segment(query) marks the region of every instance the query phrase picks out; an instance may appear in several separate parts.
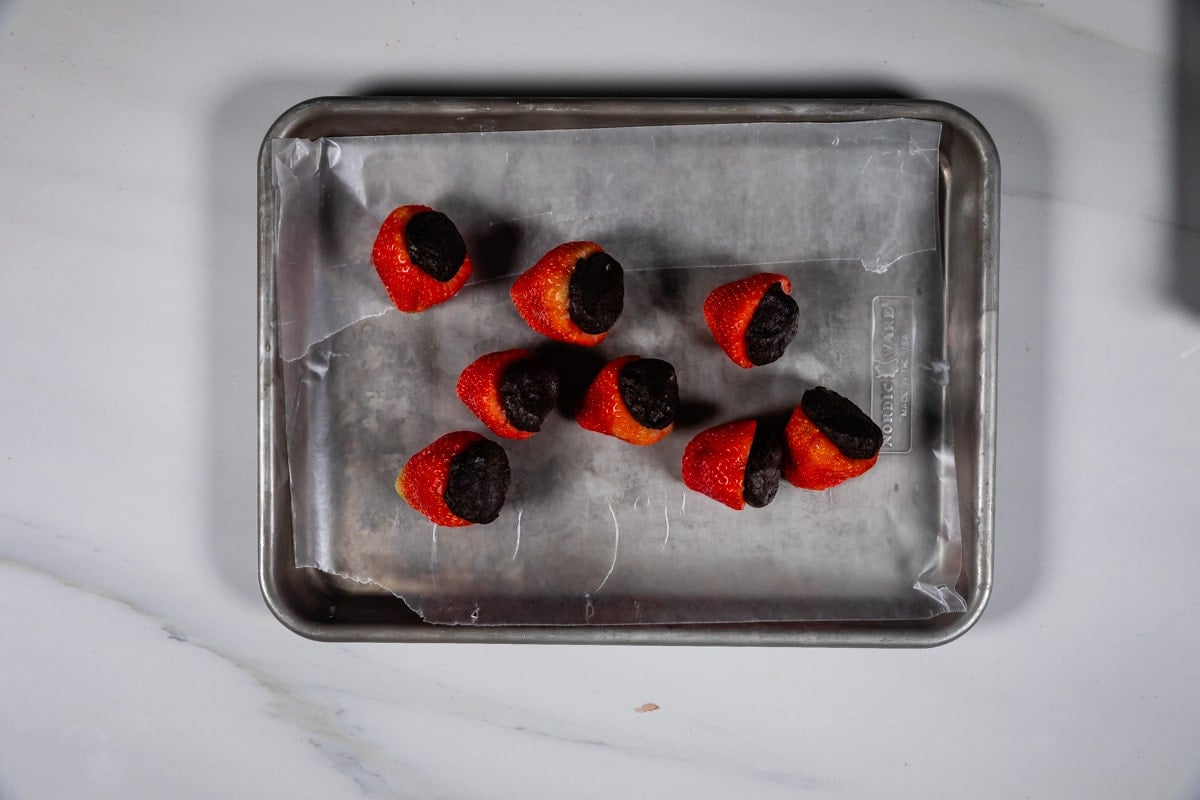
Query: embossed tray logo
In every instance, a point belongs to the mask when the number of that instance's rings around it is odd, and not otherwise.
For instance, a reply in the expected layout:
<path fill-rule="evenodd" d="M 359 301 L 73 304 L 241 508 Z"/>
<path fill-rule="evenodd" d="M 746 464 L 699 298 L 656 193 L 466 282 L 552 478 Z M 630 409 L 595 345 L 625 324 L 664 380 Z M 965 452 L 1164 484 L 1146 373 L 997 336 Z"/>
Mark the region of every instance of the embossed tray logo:
<path fill-rule="evenodd" d="M 904 453 L 911 449 L 912 407 L 912 360 L 914 331 L 913 302 L 911 297 L 884 297 L 873 298 L 872 339 L 872 393 L 871 416 L 884 432 L 881 452 Z"/>

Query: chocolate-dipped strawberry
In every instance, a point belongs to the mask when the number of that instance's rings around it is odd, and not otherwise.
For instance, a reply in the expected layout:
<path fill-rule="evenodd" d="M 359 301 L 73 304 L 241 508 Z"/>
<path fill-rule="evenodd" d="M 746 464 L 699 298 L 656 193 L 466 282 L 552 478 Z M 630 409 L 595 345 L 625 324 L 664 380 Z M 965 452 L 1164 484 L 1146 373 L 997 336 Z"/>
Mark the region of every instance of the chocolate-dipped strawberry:
<path fill-rule="evenodd" d="M 511 439 L 526 439 L 539 431 L 545 418 L 557 403 L 560 381 L 557 372 L 549 365 L 527 350 L 512 349 L 484 355 L 466 367 L 458 379 L 456 390 L 460 399 L 494 434 Z"/>
<path fill-rule="evenodd" d="M 510 290 L 515 309 L 532 329 L 557 341 L 588 346 L 599 344 L 621 315 L 624 299 L 623 267 L 597 244 L 585 241 L 562 244 L 549 251 L 532 267 L 517 278 Z"/>
<path fill-rule="evenodd" d="M 472 273 L 472 265 L 462 236 L 446 215 L 422 205 L 405 205 L 393 210 L 382 224 L 372 251 L 372 260 L 390 298 L 399 310 L 410 313 L 421 311 L 447 300 L 460 290 Z"/>
<path fill-rule="evenodd" d="M 717 343 L 735 363 L 744 368 L 769 364 L 779 359 L 797 333 L 800 312 L 796 301 L 790 296 L 791 284 L 785 276 L 771 273 L 760 273 L 718 287 L 709 294 L 703 306 L 704 317 Z"/>
<path fill-rule="evenodd" d="M 476 523 L 487 524 L 496 519 L 503 505 L 511 478 L 510 466 L 504 450 L 497 444 L 474 432 L 460 431 L 444 435 L 410 458 L 396 478 L 396 491 L 414 508 L 439 526 L 460 527 Z"/>
<path fill-rule="evenodd" d="M 576 416 L 578 423 L 586 429 L 612 436 L 635 445 L 649 445 L 658 442 L 672 431 L 679 406 L 679 394 L 676 374 L 672 365 L 664 360 L 628 355 L 616 359 L 605 365 L 585 392 Z"/>
<path fill-rule="evenodd" d="M 685 447 L 682 459 L 682 476 L 686 486 L 736 510 L 742 510 L 746 504 L 756 507 L 765 507 L 775 498 L 779 486 L 783 454 L 783 444 L 776 429 L 755 420 L 740 420 L 710 428 L 698 433 Z"/>
<path fill-rule="evenodd" d="M 801 488 L 818 490 L 832 487 L 864 473 L 876 463 L 883 438 L 882 431 L 874 421 L 850 400 L 824 387 L 818 387 L 804 392 L 800 405 L 795 408 L 785 428 L 786 451 L 784 473 L 788 481 Z"/>

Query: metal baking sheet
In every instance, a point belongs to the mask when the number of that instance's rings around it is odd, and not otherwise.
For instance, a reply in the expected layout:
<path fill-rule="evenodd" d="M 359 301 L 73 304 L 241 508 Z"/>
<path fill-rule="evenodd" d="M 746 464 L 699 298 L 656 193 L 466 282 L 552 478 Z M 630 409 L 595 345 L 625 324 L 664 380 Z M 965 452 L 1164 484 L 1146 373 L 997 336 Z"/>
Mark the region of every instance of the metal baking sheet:
<path fill-rule="evenodd" d="M 388 526 L 379 527 L 380 520 L 392 517 L 391 532 L 399 529 L 394 497 L 382 502 L 387 493 L 368 491 L 367 514 L 344 502 L 339 505 L 350 512 L 328 516 L 334 535 L 325 537 L 323 547 L 331 557 L 324 562 L 310 556 L 312 515 L 307 513 L 314 491 L 311 475 L 359 475 L 349 486 L 328 478 L 320 490 L 342 498 L 360 496 L 376 482 L 362 476 L 389 470 L 380 466 L 390 444 L 379 445 L 371 454 L 344 447 L 334 455 L 340 470 L 312 462 L 312 442 L 277 434 L 288 413 L 279 409 L 280 394 L 299 406 L 300 396 L 279 389 L 297 385 L 295 371 L 320 369 L 325 403 L 334 402 L 351 429 L 362 422 L 346 411 L 357 389 L 366 388 L 368 397 L 397 391 L 380 383 L 379 351 L 371 358 L 373 346 L 386 352 L 422 333 L 411 325 L 434 325 L 431 315 L 405 318 L 396 313 L 358 325 L 301 338 L 301 346 L 272 338 L 281 327 L 290 335 L 302 328 L 293 317 L 296 305 L 292 296 L 284 292 L 283 327 L 270 273 L 277 257 L 293 268 L 302 247 L 276 225 L 279 197 L 290 198 L 288 191 L 271 190 L 271 177 L 279 187 L 279 175 L 265 175 L 263 215 L 264 341 L 264 364 L 274 362 L 270 375 L 264 375 L 264 483 L 265 488 L 263 539 L 264 592 L 280 617 L 302 633 L 323 638 L 361 638 L 554 641 L 773 641 L 793 643 L 932 643 L 933 635 L 922 642 L 917 631 L 938 631 L 942 640 L 954 634 L 979 612 L 986 587 L 974 579 L 981 557 L 991 553 L 979 547 L 978 515 L 964 518 L 962 505 L 978 499 L 978 491 L 963 496 L 963 479 L 952 466 L 966 457 L 963 473 L 979 475 L 979 456 L 990 471 L 990 454 L 971 447 L 971 426 L 945 424 L 967 378 L 959 379 L 955 363 L 965 364 L 958 343 L 971 338 L 945 334 L 964 308 L 953 301 L 957 294 L 969 294 L 954 285 L 950 265 L 953 259 L 952 155 L 965 142 L 961 129 L 970 119 L 947 107 L 925 104 L 925 110 L 940 113 L 921 115 L 913 104 L 890 104 L 891 114 L 872 104 L 825 104 L 821 114 L 798 103 L 741 104 L 687 101 L 332 101 L 313 102 L 295 112 L 290 136 L 269 135 L 264 147 L 264 161 L 287 161 L 289 167 L 306 168 L 301 157 L 282 148 L 312 140 L 321 147 L 315 164 L 337 161 L 359 165 L 383 149 L 383 143 L 434 141 L 441 147 L 453 147 L 454 136 L 420 136 L 424 133 L 470 131 L 516 158 L 531 145 L 550 155 L 555 141 L 624 142 L 622 153 L 637 152 L 629 143 L 648 131 L 651 140 L 686 158 L 688 145 L 704 147 L 706 140 L 696 135 L 728 132 L 745 140 L 752 130 L 756 144 L 767 130 L 767 144 L 750 152 L 821 155 L 802 140 L 790 142 L 786 136 L 803 131 L 833 132 L 833 140 L 861 141 L 872 147 L 870 120 L 896 119 L 927 120 L 928 124 L 911 123 L 910 129 L 945 128 L 933 162 L 941 170 L 942 253 L 928 247 L 913 249 L 892 241 L 893 252 L 851 253 L 862 260 L 850 270 L 836 258 L 803 265 L 805 279 L 834 289 L 813 293 L 820 306 L 805 309 L 814 320 L 856 315 L 863 306 L 871 335 L 840 349 L 835 346 L 825 364 L 798 366 L 787 374 L 803 374 L 812 381 L 853 388 L 849 393 L 871 409 L 888 434 L 880 466 L 859 481 L 831 493 L 793 493 L 767 510 L 774 516 L 758 518 L 771 529 L 792 525 L 807 533 L 797 539 L 807 546 L 768 547 L 734 539 L 726 552 L 713 553 L 714 548 L 727 546 L 719 539 L 690 535 L 708 528 L 711 532 L 754 525 L 744 516 L 702 507 L 684 519 L 681 507 L 676 520 L 677 537 L 670 548 L 645 546 L 665 527 L 669 534 L 673 501 L 686 502 L 686 491 L 668 481 L 654 484 L 626 477 L 637 470 L 605 469 L 629 457 L 607 443 L 591 446 L 569 440 L 569 431 L 558 435 L 576 451 L 592 451 L 594 464 L 585 474 L 605 484 L 603 492 L 585 492 L 578 507 L 555 505 L 559 518 L 539 507 L 537 493 L 515 498 L 515 527 L 508 537 L 490 531 L 443 540 L 439 563 L 437 531 L 405 525 L 406 536 L 387 538 Z M 890 562 L 914 558 L 927 560 L 928 553 L 910 545 L 878 549 L 881 537 L 900 541 L 921 525 L 935 534 L 952 525 L 950 546 L 935 548 L 943 584 L 927 583 L 925 592 L 912 593 L 911 572 Z M 709 270 L 702 280 L 691 280 L 692 271 L 677 262 L 651 265 L 631 275 L 631 296 L 652 297 L 664 279 L 671 283 L 671 294 L 684 302 L 714 280 L 713 261 L 700 263 Z M 287 548 L 279 521 L 286 519 L 301 547 L 299 563 L 321 565 L 327 573 L 298 567 L 294 549 L 292 567 L 270 554 Z M 522 564 L 513 566 L 497 555 L 509 546 L 512 532 L 520 537 L 522 512 L 530 513 Z M 296 462 L 291 472 L 302 478 L 296 497 L 285 504 L 282 489 L 290 474 L 280 470 L 290 443 Z M 687 362 L 691 348 L 679 349 L 671 337 L 651 336 L 637 345 L 671 351 L 672 360 Z M 464 427 L 451 418 L 411 424 L 401 430 L 414 436 L 432 438 L 438 426 Z M 325 603 L 326 622 L 305 621 L 289 611 L 303 601 Z M 428 383 L 457 372 L 460 353 L 442 364 L 426 359 L 431 373 L 416 376 Z M 504 291 L 503 285 L 475 288 L 473 313 L 504 306 L 502 302 L 489 303 L 489 289 Z M 705 378 L 703 385 L 718 388 L 717 394 L 696 392 L 697 405 L 718 408 L 722 399 L 718 380 Z M 483 618 L 497 624 L 487 629 L 429 626 L 413 610 L 432 620 L 475 625 Z M 753 394 L 760 402 L 783 400 L 770 390 L 780 385 L 778 380 L 757 384 Z M 682 431 L 674 435 L 676 447 L 659 447 L 666 462 L 676 461 L 686 436 L 695 431 Z M 907 503 L 890 497 L 885 505 L 882 480 L 918 499 Z M 659 622 L 733 622 L 753 624 L 647 626 L 636 624 L 647 620 Z M 884 516 L 870 527 L 858 524 L 863 515 L 852 510 L 873 507 Z M 451 171 L 451 164 L 438 165 L 436 153 L 424 153 L 421 162 L 440 175 Z M 506 320 L 489 320 L 485 314 L 460 315 L 483 323 L 482 331 L 508 325 Z M 288 593 L 273 579 L 273 566 L 288 572 L 294 590 Z M 850 339 L 840 327 L 827 324 L 820 339 Z M 350 185 L 360 196 L 369 192 L 334 171 L 330 184 Z M 815 229 L 843 241 L 849 237 L 826 222 Z M 572 635 L 546 625 L 528 626 L 530 622 L 583 626 Z M 761 121 L 820 122 L 824 125 L 762 126 Z M 625 559 L 617 572 L 618 538 L 625 527 Z M 385 411 L 358 404 L 357 409 L 376 422 Z M 321 442 L 354 441 L 354 436 L 336 436 L 325 430 Z M 765 578 L 750 592 L 745 576 L 756 572 Z M 979 338 L 979 354 L 987 360 L 994 345 Z M 987 403 L 990 381 L 984 381 L 974 397 Z M 687 235 L 668 250 L 687 256 Z M 753 263 L 775 262 L 766 253 L 750 253 Z M 371 625 L 354 617 L 372 608 L 375 621 Z M 822 256 L 803 245 L 783 251 Z M 534 454 L 525 457 L 529 463 L 545 467 L 547 460 Z M 648 509 L 660 505 L 663 519 L 655 523 Z M 973 519 L 974 529 L 959 531 L 959 519 Z M 889 634 L 854 640 L 873 628 Z M 502 197 L 482 181 L 483 197 Z M 523 211 L 502 198 L 498 203 L 502 210 Z M 585 521 L 571 531 L 565 521 L 575 516 Z M 702 577 L 691 592 L 680 591 L 694 577 Z M 854 532 L 866 530 L 872 538 L 855 541 Z M 981 307 L 975 324 L 983 326 L 988 316 Z M 357 358 L 331 360 L 349 349 Z M 718 137 L 727 161 L 731 144 Z M 405 596 L 406 604 L 396 607 L 393 593 Z M 851 183 L 845 174 L 835 179 L 837 187 Z M 415 443 L 397 441 L 394 447 L 402 451 Z M 949 586 L 943 585 L 947 574 L 960 576 Z M 825 158 L 830 170 L 836 171 L 837 159 Z M 700 373 L 700 367 L 681 370 L 681 375 Z M 966 555 L 963 570 L 958 567 L 959 550 Z M 427 559 L 430 567 L 413 572 L 411 564 L 425 565 Z M 712 247 L 704 242 L 693 242 L 702 251 Z M 917 424 L 911 424 L 913 409 L 919 411 Z M 601 530 L 587 520 L 607 522 Z M 746 410 L 754 414 L 768 409 L 755 407 Z M 511 552 L 521 552 L 519 537 Z M 555 558 L 560 568 L 546 570 Z M 548 572 L 562 581 L 544 580 Z M 929 220 L 936 237 L 937 219 Z M 387 137 L 382 139 L 355 138 L 369 135 Z M 317 246 L 322 258 L 329 247 Z M 531 440 L 546 442 L 548 434 Z M 941 478 L 941 488 L 929 490 Z M 599 633 L 611 628 L 611 638 Z M 864 555 L 856 564 L 854 553 Z"/>

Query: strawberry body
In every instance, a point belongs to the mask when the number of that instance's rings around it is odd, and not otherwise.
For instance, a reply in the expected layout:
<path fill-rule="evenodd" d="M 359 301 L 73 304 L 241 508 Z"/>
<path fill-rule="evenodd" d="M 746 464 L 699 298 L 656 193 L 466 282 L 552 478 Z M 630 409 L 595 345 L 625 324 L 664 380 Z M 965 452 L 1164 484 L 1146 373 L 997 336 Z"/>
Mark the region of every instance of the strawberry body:
<path fill-rule="evenodd" d="M 784 275 L 771 273 L 761 273 L 717 287 L 709 294 L 703 306 L 704 317 L 717 343 L 733 362 L 744 368 L 763 365 L 777 360 L 794 337 L 798 327 L 798 306 L 790 296 L 791 283 Z"/>
<path fill-rule="evenodd" d="M 699 433 L 685 447 L 682 459 L 682 477 L 686 486 L 736 510 L 744 508 L 744 477 L 757 423 L 753 420 L 741 420 L 710 428 Z"/>
<path fill-rule="evenodd" d="M 783 444 L 778 427 L 754 420 L 741 420 L 709 428 L 699 433 L 686 446 L 682 460 L 682 474 L 685 485 L 735 510 L 742 510 L 746 504 L 763 508 L 774 500 L 779 486 L 783 456 Z"/>
<path fill-rule="evenodd" d="M 477 433 L 466 431 L 458 431 L 444 435 L 410 458 L 399 474 L 395 483 L 396 491 L 415 509 L 439 526 L 462 527 L 478 522 L 485 524 L 494 520 L 498 514 L 511 478 L 507 457 L 499 446 Z"/>
<path fill-rule="evenodd" d="M 585 392 L 576 416 L 577 422 L 586 429 L 613 436 L 634 445 L 651 445 L 665 438 L 674 429 L 674 418 L 679 406 L 677 381 L 673 367 L 665 361 L 628 355 L 613 360 L 604 366 Z"/>
<path fill-rule="evenodd" d="M 830 488 L 866 472 L 876 463 L 883 433 L 873 421 L 849 400 L 821 386 L 805 393 L 799 406 L 794 409 L 785 429 L 786 453 L 784 475 L 788 481 L 801 488 L 819 490 Z"/>
<path fill-rule="evenodd" d="M 527 439 L 538 431 L 546 415 L 556 404 L 559 387 L 558 375 L 532 353 L 522 349 L 512 349 L 484 355 L 466 367 L 460 375 L 456 388 L 459 399 L 495 434 L 510 439 Z"/>
<path fill-rule="evenodd" d="M 472 273 L 472 265 L 461 236 L 446 216 L 423 205 L 405 205 L 393 210 L 382 224 L 372 250 L 372 262 L 391 300 L 399 310 L 409 313 L 419 312 L 447 300 L 460 290 Z"/>
<path fill-rule="evenodd" d="M 603 341 L 623 309 L 624 286 L 622 267 L 596 243 L 583 241 L 562 244 L 549 251 L 532 267 L 517 278 L 510 290 L 513 303 L 518 313 L 532 329 L 554 340 L 578 345 L 593 346 Z"/>

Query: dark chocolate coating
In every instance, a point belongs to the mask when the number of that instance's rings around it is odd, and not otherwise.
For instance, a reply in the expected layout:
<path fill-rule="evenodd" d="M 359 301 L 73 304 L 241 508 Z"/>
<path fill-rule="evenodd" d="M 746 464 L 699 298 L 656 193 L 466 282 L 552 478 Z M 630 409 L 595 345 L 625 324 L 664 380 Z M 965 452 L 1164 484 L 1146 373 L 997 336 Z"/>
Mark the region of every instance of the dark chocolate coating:
<path fill-rule="evenodd" d="M 528 432 L 538 432 L 548 413 L 556 406 L 560 385 L 559 375 L 551 366 L 537 358 L 526 358 L 511 363 L 502 373 L 499 383 L 499 393 L 505 415 L 511 425 L 518 430 Z"/>
<path fill-rule="evenodd" d="M 780 483 L 783 454 L 783 440 L 777 427 L 760 422 L 756 423 L 754 436 L 745 471 L 743 486 L 743 497 L 747 504 L 759 508 L 764 507 L 775 499 Z"/>
<path fill-rule="evenodd" d="M 877 454 L 882 444 L 883 434 L 879 426 L 850 400 L 824 387 L 816 387 L 805 392 L 801 399 L 800 408 L 805 415 L 847 458 L 858 459 L 871 458 Z"/>
<path fill-rule="evenodd" d="M 484 439 L 475 442 L 451 459 L 447 483 L 443 497 L 451 512 L 469 522 L 486 524 L 496 520 L 503 505 L 511 479 L 511 469 L 505 452 L 497 443 Z"/>
<path fill-rule="evenodd" d="M 608 331 L 621 315 L 623 308 L 624 290 L 623 269 L 617 261 L 604 252 L 598 252 L 579 260 L 572 272 L 568 288 L 568 312 L 572 321 L 586 333 L 595 335 Z"/>
<path fill-rule="evenodd" d="M 780 358 L 797 333 L 799 318 L 798 302 L 782 290 L 782 285 L 777 282 L 770 287 L 761 299 L 745 332 L 746 354 L 753 365 L 763 365 L 771 363 Z"/>
<path fill-rule="evenodd" d="M 640 424 L 650 429 L 661 430 L 674 422 L 680 404 L 676 372 L 672 365 L 663 360 L 651 358 L 640 358 L 624 365 L 618 372 L 618 387 L 621 398 L 633 418 Z"/>
<path fill-rule="evenodd" d="M 466 256 L 466 245 L 461 235 L 450 219 L 444 214 L 434 211 L 423 211 L 411 216 L 405 228 L 405 237 L 409 258 L 421 270 L 440 282 L 447 282 L 456 275 Z"/>

